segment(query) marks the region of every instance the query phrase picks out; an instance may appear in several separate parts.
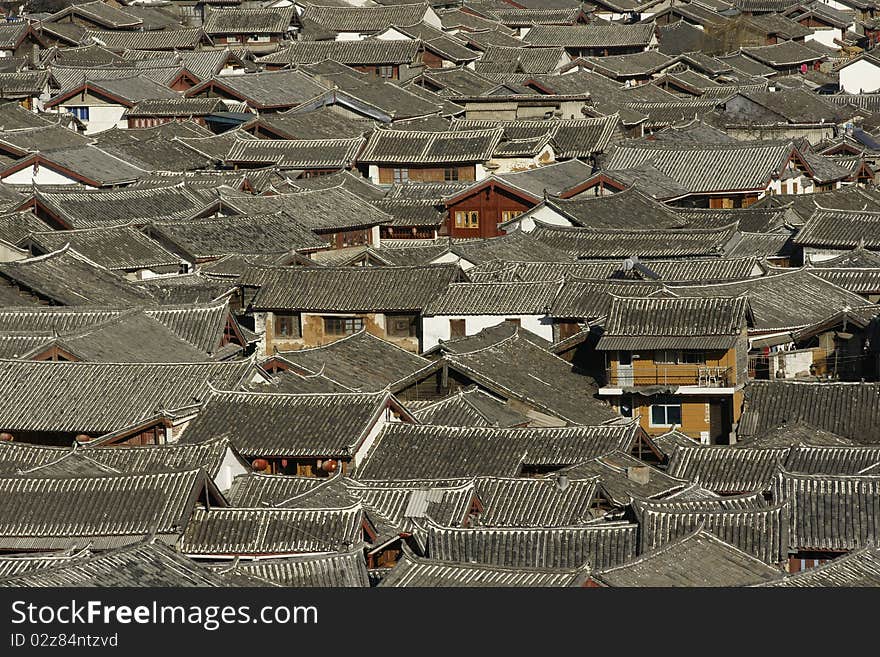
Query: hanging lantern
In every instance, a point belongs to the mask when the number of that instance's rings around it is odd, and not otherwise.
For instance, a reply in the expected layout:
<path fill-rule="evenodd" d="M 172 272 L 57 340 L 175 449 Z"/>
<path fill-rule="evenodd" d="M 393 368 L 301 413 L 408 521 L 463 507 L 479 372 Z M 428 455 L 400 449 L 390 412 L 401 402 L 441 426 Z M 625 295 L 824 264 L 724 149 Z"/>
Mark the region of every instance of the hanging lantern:
<path fill-rule="evenodd" d="M 258 471 L 264 471 L 268 469 L 269 465 L 268 461 L 259 457 L 252 462 L 252 466 L 253 470 Z"/>
<path fill-rule="evenodd" d="M 6 442 L 9 441 L 14 441 L 14 437 L 11 433 L 5 432 L 1 433 L 0 434 L 0 441 Z"/>
<path fill-rule="evenodd" d="M 282 459 L 281 462 L 282 467 L 286 468 L 288 465 L 288 460 L 286 459 Z"/>
<path fill-rule="evenodd" d="M 81 443 L 88 442 L 92 440 L 91 436 L 84 434 L 79 434 L 75 436 L 75 439 L 77 443 Z"/>
<path fill-rule="evenodd" d="M 321 467 L 324 472 L 328 473 L 332 473 L 336 471 L 338 467 L 338 463 L 334 460 L 325 460 Z"/>

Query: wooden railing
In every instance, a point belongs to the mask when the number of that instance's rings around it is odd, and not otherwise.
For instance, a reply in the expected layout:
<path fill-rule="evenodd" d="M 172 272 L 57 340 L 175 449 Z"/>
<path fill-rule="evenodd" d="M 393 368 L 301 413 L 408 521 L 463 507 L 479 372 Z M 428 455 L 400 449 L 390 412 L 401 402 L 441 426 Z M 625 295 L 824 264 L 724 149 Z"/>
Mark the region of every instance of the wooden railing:
<path fill-rule="evenodd" d="M 633 370 L 627 371 L 609 368 L 606 372 L 608 385 L 619 387 L 630 387 L 662 385 L 713 387 L 730 387 L 733 376 L 732 368 L 720 366 L 682 365 L 656 365 L 650 369 L 643 366 Z"/>

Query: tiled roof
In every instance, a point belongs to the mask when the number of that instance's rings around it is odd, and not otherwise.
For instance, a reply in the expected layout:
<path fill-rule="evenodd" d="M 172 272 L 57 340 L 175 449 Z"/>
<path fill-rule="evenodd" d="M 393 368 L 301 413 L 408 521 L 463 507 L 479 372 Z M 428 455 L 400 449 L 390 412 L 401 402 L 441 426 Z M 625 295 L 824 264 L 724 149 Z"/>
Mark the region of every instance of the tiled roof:
<path fill-rule="evenodd" d="M 363 509 L 357 505 L 349 508 L 307 509 L 260 509 L 232 508 L 207 510 L 196 507 L 178 545 L 179 551 L 191 556 L 254 556 L 347 551 L 362 541 Z"/>
<path fill-rule="evenodd" d="M 220 35 L 245 33 L 252 34 L 286 34 L 297 13 L 292 6 L 267 9 L 215 9 L 207 12 L 202 28 L 208 35 Z"/>
<path fill-rule="evenodd" d="M 860 245 L 869 248 L 880 248 L 880 212 L 868 211 L 859 212 L 851 210 L 817 210 L 794 237 L 794 243 L 803 246 L 843 248 L 853 248 Z"/>
<path fill-rule="evenodd" d="M 359 480 L 382 479 L 416 479 L 433 478 L 444 479 L 479 476 L 516 477 L 524 464 L 572 465 L 619 448 L 628 450 L 634 434 L 633 426 L 576 426 L 561 428 L 504 429 L 489 427 L 451 427 L 394 423 L 385 426 L 370 448 L 355 475 Z"/>
<path fill-rule="evenodd" d="M 226 363 L 181 363 L 140 364 L 56 362 L 50 361 L 0 361 L 0 373 L 7 402 L 0 411 L 0 425 L 14 435 L 16 431 L 81 432 L 96 436 L 128 427 L 154 417 L 161 411 L 169 412 L 199 404 L 208 390 L 208 384 L 231 389 L 238 385 L 253 368 L 249 361 Z"/>
<path fill-rule="evenodd" d="M 178 587 L 226 587 L 236 585 L 227 576 L 213 573 L 205 567 L 180 554 L 173 548 L 158 541 L 144 541 L 100 553 L 78 554 L 66 559 L 56 558 L 54 565 L 51 558 L 44 559 L 42 566 L 2 580 L 2 585 L 8 587 Z M 247 586 L 254 586 L 254 582 L 248 582 Z"/>
<path fill-rule="evenodd" d="M 880 502 L 880 476 L 810 475 L 786 472 L 780 472 L 774 480 L 773 495 L 775 500 L 787 503 L 790 545 L 795 551 L 847 551 L 877 545 L 880 532 L 876 511 Z"/>
<path fill-rule="evenodd" d="M 560 47 L 534 48 L 500 45 L 489 45 L 484 51 L 475 68 L 477 73 L 512 73 L 545 74 L 555 72 L 562 61 L 567 59 L 564 49 Z"/>
<path fill-rule="evenodd" d="M 387 387 L 394 391 L 397 383 L 431 366 L 431 361 L 394 345 L 365 331 L 361 331 L 322 346 L 287 352 L 280 352 L 279 356 L 293 364 L 294 368 L 310 376 L 322 372 L 327 377 L 351 389 L 369 392 L 378 391 Z"/>
<path fill-rule="evenodd" d="M 516 568 L 580 568 L 588 564 L 593 569 L 602 569 L 624 563 L 636 555 L 637 526 L 626 522 L 609 522 L 577 527 L 564 527 L 543 529 L 521 528 L 466 529 L 441 527 L 431 524 L 427 528 L 426 542 L 428 555 L 438 560 Z"/>
<path fill-rule="evenodd" d="M 406 550 L 393 569 L 383 577 L 378 586 L 402 588 L 411 587 L 430 588 L 455 587 L 525 587 L 530 588 L 579 586 L 585 581 L 588 568 L 559 568 L 555 569 L 543 568 L 506 567 L 472 563 L 431 560 L 417 557 Z"/>
<path fill-rule="evenodd" d="M 735 226 L 714 230 L 615 230 L 604 228 L 560 227 L 540 223 L 531 234 L 535 240 L 578 258 L 607 258 L 622 259 L 636 254 L 641 258 L 702 257 L 723 255 L 724 248 L 735 234 Z"/>
<path fill-rule="evenodd" d="M 18 261 L 0 264 L 0 278 L 40 298 L 62 305 L 96 305 L 126 302 L 144 302 L 152 298 L 150 294 L 130 284 L 121 276 L 100 265 L 94 263 L 70 248 L 64 248 L 45 255 Z"/>
<path fill-rule="evenodd" d="M 289 310 L 339 312 L 360 312 L 419 311 L 445 290 L 460 274 L 456 265 L 429 265 L 410 267 L 368 267 L 364 268 L 294 267 L 260 268 L 246 272 L 241 281 L 243 285 L 254 285 L 260 288 L 252 302 L 253 310 Z"/>
<path fill-rule="evenodd" d="M 196 96 L 209 87 L 214 86 L 224 90 L 235 97 L 245 101 L 254 109 L 283 109 L 295 106 L 310 100 L 327 91 L 328 87 L 301 71 L 284 70 L 235 75 L 222 75 L 205 81 L 201 84 L 187 90 L 187 97 Z"/>
<path fill-rule="evenodd" d="M 404 39 L 390 40 L 368 39 L 364 40 L 320 41 L 295 41 L 283 49 L 256 59 L 257 64 L 287 65 L 310 64 L 329 59 L 343 64 L 354 65 L 378 65 L 411 64 L 417 60 L 421 44 L 419 40 Z"/>
<path fill-rule="evenodd" d="M 241 140 L 233 143 L 224 159 L 225 163 L 234 166 L 238 164 L 251 165 L 275 165 L 282 168 L 291 169 L 338 169 L 350 167 L 365 141 L 361 136 L 350 139 L 311 139 L 299 140 L 277 139 Z"/>
<path fill-rule="evenodd" d="M 764 189 L 770 181 L 772 173 L 779 172 L 788 161 L 793 151 L 792 143 L 759 143 L 753 143 L 686 146 L 621 145 L 611 153 L 605 168 L 610 170 L 629 169 L 648 163 L 680 184 L 691 193 L 708 192 L 723 190 L 727 191 Z M 713 171 L 712 177 L 704 175 L 707 170 Z"/>
<path fill-rule="evenodd" d="M 501 140 L 503 132 L 499 127 L 495 129 L 448 132 L 426 132 L 395 130 L 375 130 L 358 158 L 359 162 L 384 164 L 389 163 L 431 164 L 483 162 L 489 160 Z"/>
<path fill-rule="evenodd" d="M 504 140 L 532 139 L 548 135 L 555 154 L 557 158 L 576 158 L 587 157 L 606 150 L 617 129 L 618 116 L 613 115 L 605 117 L 578 119 L 501 121 L 483 120 L 455 120 L 450 127 L 455 131 L 463 131 L 501 127 L 504 131 Z M 538 168 L 535 173 L 545 170 L 547 166 Z M 590 176 L 585 174 L 582 181 Z"/>
<path fill-rule="evenodd" d="M 688 535 L 701 527 L 728 543 L 768 564 L 778 564 L 788 558 L 789 540 L 788 507 L 784 504 L 758 509 L 707 511 L 677 511 L 661 510 L 656 503 L 634 503 L 640 536 L 640 553 L 652 550 Z"/>
<path fill-rule="evenodd" d="M 799 42 L 795 41 L 782 41 L 772 45 L 753 47 L 741 47 L 741 52 L 757 61 L 772 67 L 789 67 L 824 59 L 823 55 Z"/>
<path fill-rule="evenodd" d="M 717 349 L 729 349 L 734 347 L 746 325 L 747 313 L 747 297 L 725 298 L 648 297 L 644 298 L 613 298 L 602 336 L 596 346 L 599 351 L 634 348 L 653 349 L 690 349 L 694 348 Z"/>
<path fill-rule="evenodd" d="M 130 226 L 122 226 L 64 231 L 31 232 L 26 241 L 31 245 L 38 245 L 44 251 L 54 251 L 68 244 L 75 250 L 93 262 L 112 270 L 128 270 L 167 266 L 178 266 L 180 259 L 149 238 L 140 231 Z"/>
<path fill-rule="evenodd" d="M 204 471 L 196 469 L 181 472 L 93 477 L 2 477 L 0 481 L 4 502 L 0 516 L 0 543 L 6 551 L 44 550 L 91 544 L 92 548 L 103 549 L 135 543 L 151 535 L 175 539 L 183 530 L 192 511 L 193 497 L 199 487 L 208 484 Z"/>
<path fill-rule="evenodd" d="M 241 562 L 233 569 L 233 573 L 259 578 L 282 586 L 293 587 L 347 587 L 358 588 L 371 586 L 362 549 L 356 549 L 349 552 L 328 555 L 279 558 Z"/>
<path fill-rule="evenodd" d="M 151 223 L 148 228 L 149 235 L 159 236 L 163 242 L 173 244 L 174 248 L 195 259 L 214 258 L 230 254 L 255 254 L 286 253 L 292 250 L 310 250 L 322 248 L 327 243 L 306 227 L 282 215 L 268 215 L 226 216 L 197 220 Z"/>
<path fill-rule="evenodd" d="M 767 586 L 801 588 L 830 587 L 875 587 L 880 586 L 880 547 L 866 547 L 835 558 L 814 568 L 790 574 L 779 580 L 765 585 Z"/>
<path fill-rule="evenodd" d="M 733 545 L 726 543 L 710 532 L 699 530 L 640 555 L 634 560 L 606 570 L 592 573 L 590 578 L 607 586 L 619 587 L 646 586 L 673 587 L 728 587 L 753 585 L 778 579 L 782 575 L 781 571 Z"/>
<path fill-rule="evenodd" d="M 189 29 L 143 31 L 109 31 L 87 30 L 86 35 L 96 43 L 114 51 L 135 50 L 159 50 L 194 49 L 207 38 L 202 28 L 187 28 Z"/>
<path fill-rule="evenodd" d="M 636 46 L 647 47 L 654 33 L 654 24 L 633 24 L 627 25 L 614 23 L 579 26 L 559 26 L 537 25 L 529 30 L 523 40 L 530 46 L 561 46 L 573 48 L 590 48 Z"/>
<path fill-rule="evenodd" d="M 226 436 L 243 455 L 266 457 L 350 457 L 378 419 L 389 399 L 388 393 L 287 394 L 248 392 L 220 391 L 211 394 L 198 416 L 186 429 L 180 440 L 185 443 L 197 444 L 218 435 Z"/>
<path fill-rule="evenodd" d="M 423 311 L 424 316 L 447 315 L 506 315 L 510 314 L 529 315 L 544 315 L 552 304 L 562 284 L 561 280 L 544 282 L 502 283 L 454 283 L 428 305 Z"/>
<path fill-rule="evenodd" d="M 481 348 L 445 354 L 445 361 L 449 366 L 499 396 L 516 400 L 537 411 L 571 424 L 598 424 L 620 418 L 609 406 L 593 397 L 597 389 L 594 380 L 572 370 L 571 364 L 546 350 L 527 335 L 527 331 L 517 330 L 513 335 Z"/>
<path fill-rule="evenodd" d="M 350 32 L 367 33 L 378 32 L 391 25 L 413 25 L 422 21 L 429 10 L 428 3 L 413 3 L 411 4 L 397 4 L 386 6 L 357 7 L 353 6 L 337 7 L 314 5 L 307 5 L 301 15 L 302 19 L 314 21 L 323 27 L 336 32 Z"/>
<path fill-rule="evenodd" d="M 725 296 L 732 297 L 748 295 L 752 321 L 751 327 L 758 331 L 782 330 L 809 325 L 826 319 L 830 313 L 848 307 L 858 307 L 864 305 L 864 299 L 858 295 L 828 282 L 813 274 L 807 269 L 795 269 L 771 276 L 764 276 L 740 281 L 699 285 L 675 286 L 674 293 L 680 296 L 698 296 L 702 297 Z"/>
<path fill-rule="evenodd" d="M 880 384 L 866 383 L 752 381 L 744 389 L 744 415 L 740 422 L 739 433 L 746 436 L 761 434 L 784 423 L 799 421 L 807 422 L 819 428 L 865 444 L 875 444 L 880 442 Z"/>

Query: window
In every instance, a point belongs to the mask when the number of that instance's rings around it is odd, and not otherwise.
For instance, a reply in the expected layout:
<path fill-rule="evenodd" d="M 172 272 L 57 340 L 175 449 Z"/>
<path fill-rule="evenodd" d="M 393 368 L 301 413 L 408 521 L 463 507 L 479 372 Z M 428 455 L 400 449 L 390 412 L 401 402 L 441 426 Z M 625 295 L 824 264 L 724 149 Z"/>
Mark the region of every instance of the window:
<path fill-rule="evenodd" d="M 444 181 L 459 181 L 459 169 L 456 167 L 444 168 Z"/>
<path fill-rule="evenodd" d="M 451 338 L 458 338 L 466 336 L 466 328 L 464 319 L 449 319 L 450 327 L 450 334 Z"/>
<path fill-rule="evenodd" d="M 474 229 L 479 228 L 479 211 L 455 211 L 455 227 L 457 228 Z"/>
<path fill-rule="evenodd" d="M 401 184 L 405 183 L 409 181 L 409 170 L 405 168 L 393 168 L 393 179 L 395 184 Z"/>
<path fill-rule="evenodd" d="M 363 329 L 363 319 L 356 317 L 324 317 L 324 333 L 330 335 L 350 335 Z"/>
<path fill-rule="evenodd" d="M 386 334 L 393 337 L 415 337 L 417 334 L 417 315 L 390 315 L 386 317 Z"/>
<path fill-rule="evenodd" d="M 383 78 L 394 78 L 394 66 L 376 66 L 376 76 Z"/>
<path fill-rule="evenodd" d="M 706 352 L 700 351 L 684 351 L 681 355 L 681 362 L 687 364 L 705 364 L 707 357 Z"/>
<path fill-rule="evenodd" d="M 252 42 L 266 42 L 270 41 L 270 37 L 267 35 L 257 35 L 255 34 L 250 36 L 249 41 Z"/>
<path fill-rule="evenodd" d="M 85 121 L 89 120 L 89 106 L 77 106 L 75 107 L 66 107 L 67 111 L 77 118 Z"/>
<path fill-rule="evenodd" d="M 650 427 L 665 427 L 675 425 L 681 425 L 682 417 L 682 410 L 681 403 L 677 401 L 669 399 L 670 400 L 661 400 L 660 403 L 655 403 L 650 406 Z"/>
<path fill-rule="evenodd" d="M 502 221 L 507 222 L 512 220 L 522 214 L 522 212 L 514 210 L 507 210 L 502 212 Z"/>
<path fill-rule="evenodd" d="M 280 338 L 297 338 L 301 337 L 300 322 L 300 318 L 299 314 L 281 315 L 276 313 L 275 318 L 275 337 Z"/>
<path fill-rule="evenodd" d="M 655 354 L 655 363 L 660 364 L 678 364 L 680 361 L 680 353 L 674 350 L 658 350 Z"/>

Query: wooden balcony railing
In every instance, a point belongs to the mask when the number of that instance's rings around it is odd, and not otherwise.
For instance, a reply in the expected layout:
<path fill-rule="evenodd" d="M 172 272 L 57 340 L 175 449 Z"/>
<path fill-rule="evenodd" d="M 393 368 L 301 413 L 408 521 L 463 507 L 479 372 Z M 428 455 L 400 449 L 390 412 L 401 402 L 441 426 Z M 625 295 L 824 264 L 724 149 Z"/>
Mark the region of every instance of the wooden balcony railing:
<path fill-rule="evenodd" d="M 643 366 L 633 370 L 607 369 L 606 374 L 607 385 L 618 387 L 631 387 L 661 385 L 680 386 L 719 387 L 731 387 L 733 376 L 732 368 L 719 366 L 681 365 L 657 365 L 649 369 Z"/>

